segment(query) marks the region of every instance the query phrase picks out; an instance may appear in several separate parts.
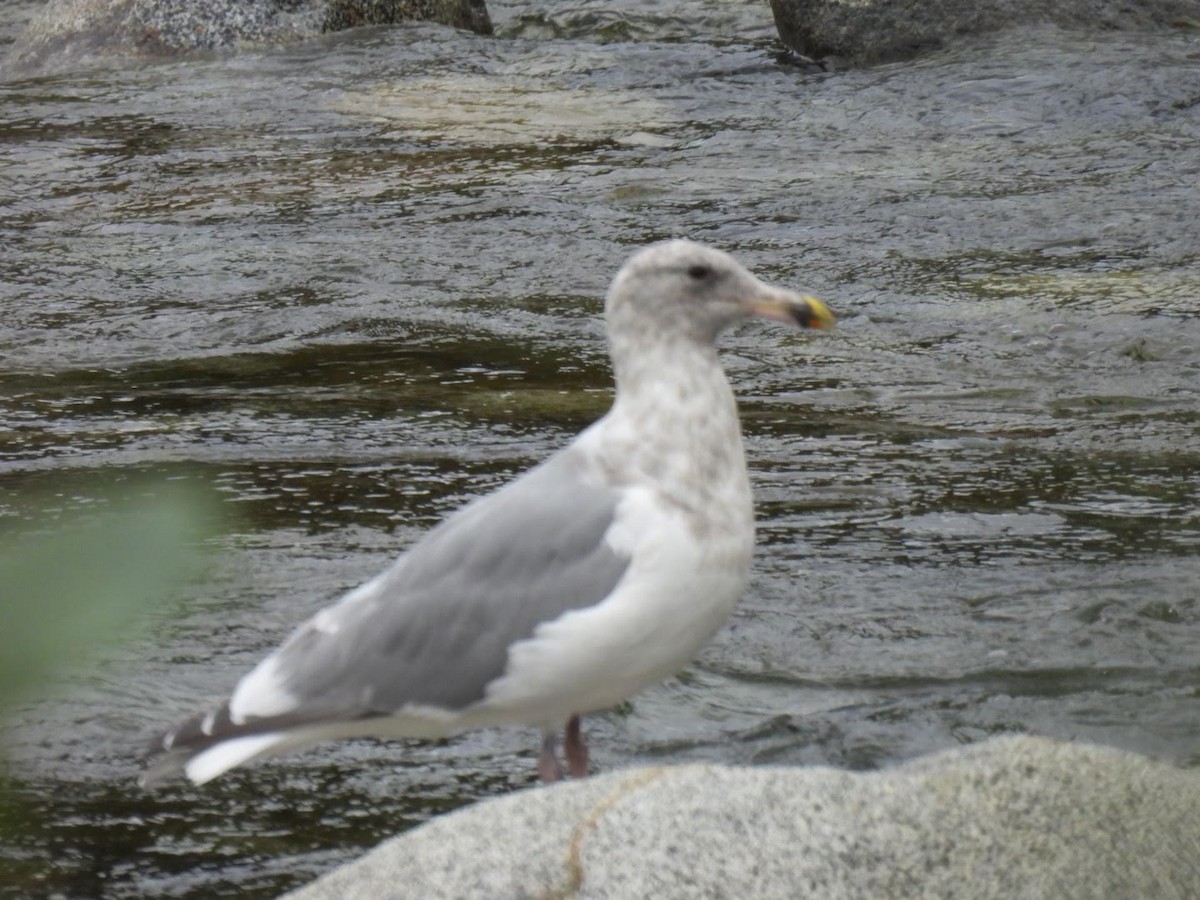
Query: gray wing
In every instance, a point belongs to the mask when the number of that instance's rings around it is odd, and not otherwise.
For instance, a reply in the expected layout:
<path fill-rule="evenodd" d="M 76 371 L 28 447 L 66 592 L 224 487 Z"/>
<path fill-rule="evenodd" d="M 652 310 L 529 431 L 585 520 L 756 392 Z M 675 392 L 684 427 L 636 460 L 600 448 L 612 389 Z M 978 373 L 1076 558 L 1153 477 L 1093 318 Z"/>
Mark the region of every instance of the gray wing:
<path fill-rule="evenodd" d="M 614 553 L 603 538 L 615 516 L 619 492 L 585 479 L 586 459 L 570 447 L 501 490 L 465 507 L 425 536 L 387 572 L 302 626 L 278 652 L 274 670 L 284 691 L 298 701 L 288 717 L 341 719 L 391 713 L 410 703 L 457 710 L 483 698 L 486 686 L 506 670 L 509 646 L 532 635 L 537 626 L 568 611 L 593 605 L 608 597 L 630 562 Z"/>

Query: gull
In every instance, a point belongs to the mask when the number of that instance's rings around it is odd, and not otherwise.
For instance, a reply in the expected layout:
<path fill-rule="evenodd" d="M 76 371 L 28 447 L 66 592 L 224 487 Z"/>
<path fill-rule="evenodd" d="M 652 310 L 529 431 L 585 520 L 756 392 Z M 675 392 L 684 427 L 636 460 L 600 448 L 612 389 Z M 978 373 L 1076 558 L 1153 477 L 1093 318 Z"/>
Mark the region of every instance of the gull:
<path fill-rule="evenodd" d="M 227 701 L 154 738 L 142 783 L 155 784 L 179 774 L 199 785 L 245 763 L 329 740 L 357 738 L 435 738 L 468 729 L 523 723 L 544 729 L 537 774 L 545 782 L 563 778 L 556 731 L 564 721 L 566 773 L 586 777 L 590 763 L 579 717 L 610 707 L 681 670 L 724 624 L 745 588 L 754 542 L 754 516 L 736 403 L 714 345 L 722 330 L 755 316 L 803 327 L 830 328 L 834 317 L 820 300 L 766 285 L 724 252 L 686 240 L 671 240 L 639 250 L 618 272 L 607 294 L 604 318 L 617 391 L 611 409 L 564 448 L 502 488 L 463 507 L 419 540 L 382 573 L 318 612 L 238 682 Z"/>

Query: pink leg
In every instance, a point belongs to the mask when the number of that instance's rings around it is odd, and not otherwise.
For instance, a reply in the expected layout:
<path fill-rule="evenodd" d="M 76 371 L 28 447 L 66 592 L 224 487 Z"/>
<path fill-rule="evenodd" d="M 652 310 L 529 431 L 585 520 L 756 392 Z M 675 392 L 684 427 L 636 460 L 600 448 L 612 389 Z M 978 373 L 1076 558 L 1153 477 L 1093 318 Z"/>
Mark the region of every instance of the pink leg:
<path fill-rule="evenodd" d="M 581 729 L 580 715 L 573 715 L 568 722 L 565 734 L 565 750 L 569 773 L 572 778 L 586 778 L 589 773 L 589 753 Z"/>
<path fill-rule="evenodd" d="M 540 781 L 547 783 L 563 780 L 563 770 L 557 755 L 557 738 L 555 732 L 547 731 L 544 736 L 541 752 L 538 762 L 538 774 Z"/>

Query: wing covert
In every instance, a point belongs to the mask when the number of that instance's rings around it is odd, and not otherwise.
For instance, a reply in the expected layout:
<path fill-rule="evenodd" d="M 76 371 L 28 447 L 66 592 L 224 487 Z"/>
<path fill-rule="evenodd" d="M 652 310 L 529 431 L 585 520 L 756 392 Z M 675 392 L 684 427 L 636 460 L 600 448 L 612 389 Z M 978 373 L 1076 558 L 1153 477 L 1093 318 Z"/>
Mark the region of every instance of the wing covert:
<path fill-rule="evenodd" d="M 409 704 L 456 710 L 483 698 L 487 684 L 505 672 L 509 646 L 532 635 L 539 624 L 604 600 L 624 574 L 630 558 L 616 554 L 604 538 L 616 515 L 620 492 L 589 477 L 586 457 L 569 448 L 497 492 L 471 503 L 430 532 L 385 572 L 311 618 L 239 685 L 230 703 L 236 719 L 286 714 L 315 719 L 389 714 Z M 279 697 L 291 698 L 291 709 L 280 709 Z"/>

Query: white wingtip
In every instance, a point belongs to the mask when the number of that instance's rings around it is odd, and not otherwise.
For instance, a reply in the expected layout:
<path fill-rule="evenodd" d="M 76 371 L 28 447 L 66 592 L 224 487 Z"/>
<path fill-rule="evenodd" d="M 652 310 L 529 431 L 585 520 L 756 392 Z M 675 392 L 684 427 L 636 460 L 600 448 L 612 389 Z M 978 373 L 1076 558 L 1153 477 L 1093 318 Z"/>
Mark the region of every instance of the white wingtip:
<path fill-rule="evenodd" d="M 287 735 L 277 732 L 247 736 L 224 741 L 199 753 L 187 762 L 184 768 L 187 778 L 197 785 L 202 785 L 235 767 L 251 760 L 270 753 L 276 746 L 287 742 Z"/>

